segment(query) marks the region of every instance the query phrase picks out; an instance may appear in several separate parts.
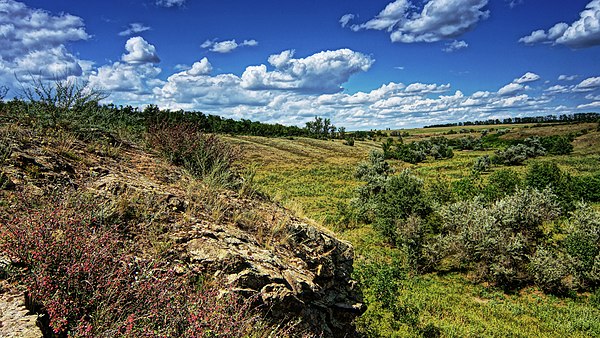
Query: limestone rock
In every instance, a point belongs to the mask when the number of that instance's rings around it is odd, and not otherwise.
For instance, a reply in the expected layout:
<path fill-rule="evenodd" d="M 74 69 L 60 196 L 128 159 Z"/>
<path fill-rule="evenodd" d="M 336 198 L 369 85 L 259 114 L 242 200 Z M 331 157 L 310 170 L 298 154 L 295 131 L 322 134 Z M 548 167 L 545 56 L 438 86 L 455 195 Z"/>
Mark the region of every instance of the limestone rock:
<path fill-rule="evenodd" d="M 182 246 L 185 258 L 196 270 L 208 273 L 220 272 L 226 275 L 228 281 L 243 289 L 260 293 L 260 298 L 265 308 L 270 309 L 269 316 L 277 320 L 296 317 L 302 318 L 302 327 L 324 337 L 352 337 L 354 330 L 352 323 L 353 319 L 364 311 L 364 306 L 351 278 L 353 258 L 352 246 L 312 226 L 293 220 L 287 225 L 283 234 L 286 241 L 270 250 L 262 248 L 256 239 L 234 228 L 228 229 L 206 229 L 190 232 L 185 235 L 177 234 L 177 240 Z"/>
<path fill-rule="evenodd" d="M 32 315 L 25 307 L 24 295 L 18 291 L 5 289 L 1 284 L 0 286 L 0 337 L 7 338 L 42 338 L 43 336 L 41 331 L 37 326 L 37 315 Z"/>

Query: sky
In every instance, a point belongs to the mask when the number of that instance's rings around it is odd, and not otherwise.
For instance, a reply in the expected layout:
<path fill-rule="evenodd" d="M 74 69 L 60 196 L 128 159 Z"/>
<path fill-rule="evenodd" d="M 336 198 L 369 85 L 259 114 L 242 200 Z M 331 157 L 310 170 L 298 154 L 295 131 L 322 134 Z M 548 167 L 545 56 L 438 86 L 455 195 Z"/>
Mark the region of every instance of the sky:
<path fill-rule="evenodd" d="M 106 0 L 102 1 L 46 0 L 0 0 L 0 84 L 10 88 L 8 96 L 17 96 L 33 79 L 78 81 L 110 94 L 104 102 L 142 107 L 153 103 L 164 109 L 200 111 L 225 117 L 302 126 L 317 115 L 330 118 L 334 125 L 356 130 L 409 128 L 442 123 L 514 117 L 600 112 L 600 0 L 253 0 Z"/>

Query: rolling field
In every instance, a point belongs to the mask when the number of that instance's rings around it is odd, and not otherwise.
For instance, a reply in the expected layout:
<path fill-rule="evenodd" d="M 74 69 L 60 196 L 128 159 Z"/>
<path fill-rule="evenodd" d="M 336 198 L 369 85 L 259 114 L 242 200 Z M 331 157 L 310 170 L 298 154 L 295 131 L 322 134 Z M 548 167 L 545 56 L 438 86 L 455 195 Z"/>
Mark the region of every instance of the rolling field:
<path fill-rule="evenodd" d="M 547 295 L 534 287 L 527 287 L 517 292 L 507 293 L 493 286 L 475 282 L 468 274 L 453 272 L 448 274 L 404 275 L 396 302 L 399 307 L 407 310 L 407 319 L 393 321 L 393 315 L 376 304 L 371 306 L 366 315 L 358 321 L 357 326 L 370 337 L 401 337 L 437 335 L 444 337 L 589 337 L 600 336 L 600 301 L 598 295 L 581 294 L 559 297 Z M 355 189 L 361 184 L 354 176 L 357 164 L 366 160 L 370 151 L 379 150 L 383 139 L 356 142 L 355 146 L 346 146 L 339 140 L 330 141 L 301 138 L 288 139 L 245 136 L 228 136 L 227 141 L 240 146 L 243 156 L 242 167 L 255 167 L 255 183 L 257 188 L 299 215 L 312 219 L 317 223 L 324 224 L 328 216 L 336 212 L 338 203 L 347 203 L 353 198 Z M 501 137 L 508 139 L 516 139 L 537 135 L 562 135 L 580 132 L 573 142 L 574 150 L 571 155 L 545 156 L 535 160 L 554 161 L 562 169 L 574 176 L 600 173 L 600 135 L 595 124 L 532 127 L 527 125 L 510 125 L 511 132 Z M 338 225 L 332 228 L 339 236 L 353 243 L 356 255 L 355 265 L 377 262 L 394 263 L 392 258 L 401 256 L 400 251 L 392 247 L 369 225 L 346 227 Z M 480 151 L 455 151 L 452 159 L 434 161 L 430 159 L 414 166 L 400 161 L 389 161 L 394 169 L 410 168 L 426 182 L 431 179 L 456 180 L 469 176 L 475 159 L 485 154 L 492 155 L 494 150 Z M 405 143 L 425 137 L 441 136 L 454 127 L 408 130 L 409 136 L 404 138 Z M 510 167 L 520 173 L 526 172 L 526 163 L 522 166 Z M 492 172 L 505 166 L 494 166 L 490 172 L 484 174 L 483 179 Z M 486 129 L 490 126 L 477 126 L 473 128 Z M 432 327 L 436 328 L 432 334 L 428 329 Z"/>

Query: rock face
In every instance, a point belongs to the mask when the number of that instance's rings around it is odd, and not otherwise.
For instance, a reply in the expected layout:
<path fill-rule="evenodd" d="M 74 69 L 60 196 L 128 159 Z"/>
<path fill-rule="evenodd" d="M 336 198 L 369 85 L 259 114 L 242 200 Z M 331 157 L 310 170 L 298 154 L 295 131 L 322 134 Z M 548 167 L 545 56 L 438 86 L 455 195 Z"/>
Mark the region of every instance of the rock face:
<path fill-rule="evenodd" d="M 264 308 L 269 309 L 269 315 L 277 321 L 298 317 L 302 319 L 301 327 L 313 333 L 325 337 L 351 337 L 354 331 L 352 320 L 364 310 L 358 293 L 351 278 L 353 258 L 353 249 L 350 244 L 341 241 L 321 230 L 296 220 L 291 220 L 281 232 L 283 239 L 269 250 L 261 247 L 255 238 L 240 230 L 215 227 L 209 225 L 204 228 L 176 234 L 175 238 L 182 248 L 184 259 L 197 270 L 210 273 L 219 272 L 225 274 L 228 280 L 244 291 L 259 292 Z"/>

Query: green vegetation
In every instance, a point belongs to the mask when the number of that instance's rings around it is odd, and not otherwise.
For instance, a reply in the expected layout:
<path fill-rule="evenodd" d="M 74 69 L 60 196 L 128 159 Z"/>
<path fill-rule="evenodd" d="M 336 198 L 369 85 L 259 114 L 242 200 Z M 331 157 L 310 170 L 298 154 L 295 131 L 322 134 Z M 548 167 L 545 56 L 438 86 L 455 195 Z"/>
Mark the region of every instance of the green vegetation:
<path fill-rule="evenodd" d="M 551 126 L 514 125 L 492 129 L 482 126 L 473 126 L 473 132 L 466 136 L 448 134 L 449 128 L 435 128 L 403 131 L 402 141 L 394 139 L 380 143 L 373 141 L 359 141 L 354 149 L 316 140 L 301 155 L 295 148 L 303 146 L 304 140 L 276 140 L 262 138 L 233 139 L 242 148 L 242 163 L 260 163 L 256 176 L 259 189 L 297 211 L 329 226 L 354 244 L 356 252 L 355 273 L 363 289 L 368 310 L 357 322 L 358 329 L 369 337 L 451 336 L 456 337 L 502 336 L 507 335 L 545 337 L 567 336 L 584 337 L 599 335 L 596 274 L 599 244 L 597 237 L 584 235 L 595 232 L 598 217 L 598 179 L 600 175 L 600 136 L 594 123 Z M 385 161 L 385 152 L 394 152 L 398 144 L 409 144 L 446 135 L 455 155 L 451 158 L 434 159 L 433 155 L 416 164 L 391 158 Z M 514 155 L 535 154 L 516 161 L 497 161 L 498 153 L 518 144 L 524 150 Z M 583 199 L 588 205 L 576 204 Z"/>

